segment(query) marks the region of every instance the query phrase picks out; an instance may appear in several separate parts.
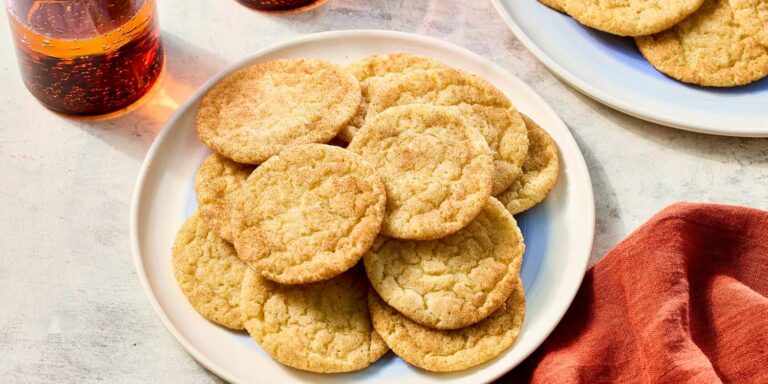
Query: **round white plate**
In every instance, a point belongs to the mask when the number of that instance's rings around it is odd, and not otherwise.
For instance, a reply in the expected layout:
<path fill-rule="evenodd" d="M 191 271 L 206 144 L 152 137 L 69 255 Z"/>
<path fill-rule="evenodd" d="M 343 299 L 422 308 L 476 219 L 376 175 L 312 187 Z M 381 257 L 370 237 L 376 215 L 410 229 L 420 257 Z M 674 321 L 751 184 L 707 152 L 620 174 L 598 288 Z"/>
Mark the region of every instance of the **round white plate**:
<path fill-rule="evenodd" d="M 639 53 L 632 38 L 615 36 L 585 27 L 568 16 L 553 10 L 534 0 L 493 0 L 494 5 L 518 39 L 543 63 L 559 77 L 582 92 L 598 101 L 618 110 L 636 117 L 664 125 L 697 132 L 733 136 L 768 137 L 768 77 L 746 86 L 722 89 L 701 87 L 685 84 L 672 79 L 655 70 Z"/>
<path fill-rule="evenodd" d="M 594 199 L 587 167 L 576 143 L 565 125 L 545 102 L 521 81 L 491 62 L 467 50 L 438 40 L 410 34 L 382 31 L 342 31 L 309 35 L 264 49 L 226 69 L 202 86 L 172 117 L 155 141 L 146 158 L 134 192 L 131 216 L 131 236 L 136 270 L 153 307 L 171 333 L 202 364 L 223 378 L 236 383 L 282 383 L 348 381 L 404 384 L 442 382 L 475 383 L 493 380 L 511 369 L 531 353 L 550 333 L 566 311 L 579 287 L 589 259 L 594 231 Z M 520 337 L 514 346 L 498 358 L 481 366 L 462 372 L 447 374 L 434 374 L 409 366 L 391 353 L 368 369 L 356 373 L 323 375 L 304 372 L 282 366 L 271 359 L 247 334 L 228 331 L 205 320 L 188 303 L 177 285 L 171 266 L 171 248 L 177 231 L 196 206 L 193 188 L 193 177 L 200 163 L 209 151 L 196 137 L 194 119 L 201 97 L 214 84 L 230 73 L 254 62 L 293 57 L 323 58 L 343 64 L 371 55 L 393 52 L 409 52 L 430 56 L 454 66 L 483 76 L 507 94 L 521 111 L 527 114 L 547 130 L 558 144 L 561 157 L 561 176 L 546 201 L 518 218 L 527 245 L 522 272 L 527 298 L 526 318 Z"/>

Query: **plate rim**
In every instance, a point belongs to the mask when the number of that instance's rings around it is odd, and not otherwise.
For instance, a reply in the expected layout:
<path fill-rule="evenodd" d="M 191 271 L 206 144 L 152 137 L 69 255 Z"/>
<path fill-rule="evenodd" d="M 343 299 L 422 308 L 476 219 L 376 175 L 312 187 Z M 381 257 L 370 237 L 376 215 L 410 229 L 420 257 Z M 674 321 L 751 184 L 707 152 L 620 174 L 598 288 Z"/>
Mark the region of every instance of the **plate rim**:
<path fill-rule="evenodd" d="M 724 124 L 712 123 L 692 124 L 684 119 L 672 116 L 661 116 L 649 109 L 644 109 L 633 106 L 633 104 L 611 95 L 591 85 L 548 56 L 539 46 L 534 43 L 514 20 L 504 5 L 501 0 L 491 0 L 496 11 L 512 32 L 516 39 L 557 77 L 588 97 L 600 103 L 618 111 L 636 118 L 669 127 L 687 131 L 720 136 L 739 137 L 752 137 L 757 138 L 768 137 L 768 130 L 761 130 L 757 128 L 737 128 L 730 131 L 725 131 L 717 128 Z"/>
<path fill-rule="evenodd" d="M 303 35 L 285 40 L 265 47 L 232 62 L 198 87 L 164 124 L 162 130 L 154 139 L 143 161 L 132 193 L 130 211 L 130 237 L 133 266 L 146 297 L 166 329 L 196 361 L 221 378 L 231 383 L 243 383 L 241 379 L 212 360 L 190 343 L 175 326 L 165 313 L 150 285 L 141 255 L 139 236 L 139 209 L 142 202 L 141 197 L 148 175 L 149 170 L 163 143 L 185 111 L 201 98 L 210 88 L 234 71 L 247 65 L 272 52 L 292 46 L 330 38 L 369 36 L 404 39 L 438 46 L 458 51 L 498 70 L 523 83 L 556 120 L 568 134 L 564 138 L 577 150 L 576 154 L 581 161 L 571 164 L 578 172 L 586 177 L 585 183 L 587 188 L 586 219 L 590 224 L 586 230 L 585 257 L 581 260 L 582 270 L 567 294 L 563 296 L 562 302 L 568 302 L 556 314 L 557 321 L 551 324 L 546 331 L 547 336 L 535 343 L 535 347 L 521 357 L 507 369 L 489 377 L 489 382 L 497 379 L 516 367 L 538 348 L 556 328 L 570 307 L 581 285 L 589 263 L 594 244 L 595 226 L 595 204 L 593 187 L 587 165 L 580 148 L 567 126 L 543 98 L 519 78 L 489 59 L 458 45 L 437 38 L 411 33 L 387 30 L 367 29 L 356 29 L 352 30 L 334 30 Z"/>

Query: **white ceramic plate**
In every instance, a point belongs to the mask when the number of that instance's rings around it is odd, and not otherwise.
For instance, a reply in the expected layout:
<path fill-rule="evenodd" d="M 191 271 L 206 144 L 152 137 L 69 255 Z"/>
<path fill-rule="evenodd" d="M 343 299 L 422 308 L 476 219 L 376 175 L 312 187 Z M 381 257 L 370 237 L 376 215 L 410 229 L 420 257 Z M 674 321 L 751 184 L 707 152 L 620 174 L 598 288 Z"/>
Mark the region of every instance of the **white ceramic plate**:
<path fill-rule="evenodd" d="M 642 56 L 637 49 L 632 38 L 623 38 L 600 32 L 583 26 L 568 16 L 553 10 L 534 0 L 493 0 L 494 5 L 518 39 L 543 63 L 559 77 L 592 98 L 613 108 L 636 117 L 664 125 L 697 132 L 733 136 L 768 137 L 768 77 L 746 86 L 724 89 L 709 88 L 687 85 L 667 77 L 654 69 Z"/>
<path fill-rule="evenodd" d="M 223 378 L 235 383 L 260 383 L 329 382 L 334 381 L 390 383 L 430 383 L 434 382 L 475 383 L 493 380 L 511 369 L 526 357 L 549 335 L 569 306 L 580 284 L 589 259 L 594 231 L 594 201 L 588 170 L 577 145 L 564 124 L 546 103 L 521 81 L 491 62 L 467 50 L 438 40 L 410 34 L 382 31 L 342 31 L 309 35 L 267 48 L 225 70 L 206 83 L 175 113 L 155 141 L 146 158 L 134 192 L 131 217 L 131 233 L 135 268 L 153 307 L 171 333 L 202 364 Z M 196 313 L 178 288 L 171 266 L 171 249 L 175 234 L 196 206 L 193 188 L 193 176 L 201 161 L 209 152 L 195 135 L 194 119 L 201 97 L 214 84 L 233 71 L 254 62 L 291 57 L 323 58 L 343 64 L 371 55 L 392 52 L 410 52 L 430 56 L 454 66 L 483 76 L 507 94 L 519 108 L 545 128 L 558 144 L 561 156 L 561 174 L 556 186 L 545 202 L 518 217 L 527 245 L 522 272 L 527 298 L 526 318 L 520 337 L 514 346 L 498 358 L 481 366 L 462 372 L 447 374 L 433 374 L 409 366 L 391 353 L 368 369 L 356 373 L 329 375 L 307 373 L 282 366 L 274 361 L 244 333 L 232 332 L 212 324 Z"/>

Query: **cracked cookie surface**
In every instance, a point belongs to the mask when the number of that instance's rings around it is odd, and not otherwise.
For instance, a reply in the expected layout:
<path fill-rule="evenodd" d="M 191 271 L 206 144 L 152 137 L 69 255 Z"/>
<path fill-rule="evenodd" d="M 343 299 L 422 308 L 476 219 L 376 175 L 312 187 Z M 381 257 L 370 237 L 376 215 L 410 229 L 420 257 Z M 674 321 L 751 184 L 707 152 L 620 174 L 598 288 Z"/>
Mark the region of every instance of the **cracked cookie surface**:
<path fill-rule="evenodd" d="M 504 303 L 515 288 L 524 250 L 523 238 L 514 218 L 500 202 L 491 197 L 487 201 L 483 210 L 468 226 L 451 235 L 436 240 L 426 241 L 399 240 L 380 236 L 364 257 L 365 268 L 371 284 L 384 301 L 411 320 L 427 327 L 441 329 L 456 329 L 476 323 L 490 315 Z"/>
<path fill-rule="evenodd" d="M 348 142 L 352 140 L 355 134 L 363 125 L 370 100 L 370 89 L 379 81 L 389 81 L 400 74 L 416 70 L 443 68 L 448 66 L 433 59 L 421 56 L 405 53 L 393 53 L 395 54 L 374 55 L 352 63 L 344 68 L 349 71 L 356 77 L 360 84 L 362 99 L 356 113 L 347 126 L 340 130 L 338 137 Z"/>
<path fill-rule="evenodd" d="M 531 119 L 526 116 L 522 115 L 526 125 L 530 142 L 530 147 L 527 159 L 523 167 L 523 175 L 518 179 L 506 190 L 495 197 L 514 215 L 529 209 L 546 198 L 547 195 L 556 183 L 559 172 L 559 162 L 557 146 L 547 132 Z"/>
<path fill-rule="evenodd" d="M 386 212 L 382 226 L 382 234 L 397 238 L 425 240 L 439 238 L 455 232 L 467 225 L 482 209 L 491 191 L 493 172 L 493 161 L 490 149 L 472 120 L 464 118 L 457 108 L 435 106 L 423 104 L 412 104 L 388 109 L 371 120 L 358 132 L 348 148 L 359 154 L 371 163 L 383 180 L 387 195 Z"/>
<path fill-rule="evenodd" d="M 302 370 L 324 373 L 353 371 L 365 368 L 383 356 L 388 350 L 380 336 L 374 331 L 368 311 L 366 297 L 368 285 L 361 271 L 355 269 L 325 281 L 304 285 L 281 285 L 263 278 L 251 270 L 246 273 L 242 289 L 242 304 L 245 328 L 258 344 L 278 362 Z"/>
<path fill-rule="evenodd" d="M 728 4 L 728 0 L 706 0 L 700 9 L 688 18 L 666 31 L 657 34 L 635 38 L 637 46 L 645 58 L 658 70 L 671 77 L 684 82 L 703 86 L 724 87 L 743 85 L 760 79 L 768 75 L 768 48 L 758 43 L 754 37 L 745 33 L 742 28 L 734 19 L 734 13 Z"/>
<path fill-rule="evenodd" d="M 374 328 L 392 350 L 406 362 L 429 371 L 442 372 L 463 370 L 483 363 L 499 355 L 512 346 L 521 330 L 525 312 L 525 299 L 521 280 L 517 279 L 512 294 L 498 310 L 482 321 L 467 327 L 455 330 L 437 330 L 425 327 L 407 318 L 386 304 L 372 289 L 369 293 L 368 300 Z"/>
<path fill-rule="evenodd" d="M 175 276 L 182 291 L 194 308 L 207 319 L 230 329 L 239 330 L 243 329 L 243 320 L 240 305 L 241 282 L 247 267 L 238 257 L 232 245 L 218 236 L 213 229 L 202 220 L 197 211 L 184 224 L 177 234 L 172 251 L 172 263 Z"/>
<path fill-rule="evenodd" d="M 746 32 L 751 35 L 762 45 L 768 47 L 768 0 L 729 0 L 729 4 L 733 11 L 735 19 Z"/>
<path fill-rule="evenodd" d="M 361 101 L 360 87 L 357 80 L 351 74 L 335 64 L 320 59 L 283 59 L 253 64 L 235 72 L 219 82 L 203 97 L 196 118 L 197 133 L 202 142 L 219 154 L 240 163 L 259 164 L 289 146 L 310 143 L 322 143 L 330 141 L 353 117 Z"/>
<path fill-rule="evenodd" d="M 200 216 L 207 224 L 215 229 L 220 236 L 230 242 L 234 241 L 231 227 L 231 211 L 227 200 L 230 194 L 238 189 L 254 168 L 254 166 L 237 163 L 213 153 L 205 159 L 195 175 L 194 186 Z"/>
<path fill-rule="evenodd" d="M 703 0 L 558 0 L 559 5 L 571 16 L 582 24 L 595 29 L 621 36 L 638 36 L 656 33 L 672 27 L 697 10 L 702 4 Z"/>
<path fill-rule="evenodd" d="M 240 258 L 268 279 L 285 284 L 303 284 L 331 278 L 354 266 L 373 242 L 380 229 L 385 210 L 386 193 L 383 183 L 373 168 L 360 156 L 343 148 L 321 144 L 309 144 L 289 148 L 259 166 L 230 198 L 232 210 L 232 226 L 235 236 L 234 243 Z"/>
<path fill-rule="evenodd" d="M 371 99 L 366 120 L 387 109 L 398 105 L 419 104 L 431 104 L 447 106 L 457 106 L 468 119 L 478 119 L 486 123 L 477 125 L 494 155 L 494 172 L 492 194 L 498 193 L 506 189 L 521 173 L 521 168 L 525 160 L 528 149 L 528 138 L 523 120 L 510 101 L 503 93 L 481 78 L 462 71 L 451 69 L 437 69 L 422 71 L 413 71 L 399 76 L 371 90 Z"/>

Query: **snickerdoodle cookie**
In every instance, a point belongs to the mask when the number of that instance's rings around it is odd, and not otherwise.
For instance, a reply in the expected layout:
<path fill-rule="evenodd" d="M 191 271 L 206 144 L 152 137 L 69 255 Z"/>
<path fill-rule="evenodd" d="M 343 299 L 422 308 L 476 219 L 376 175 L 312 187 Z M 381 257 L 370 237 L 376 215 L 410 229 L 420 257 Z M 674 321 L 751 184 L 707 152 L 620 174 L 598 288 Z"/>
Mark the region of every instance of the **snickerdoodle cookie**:
<path fill-rule="evenodd" d="M 523 167 L 523 175 L 510 186 L 507 190 L 496 196 L 512 214 L 517 214 L 526 210 L 545 199 L 547 195 L 556 183 L 559 172 L 559 161 L 557 147 L 547 132 L 531 119 L 523 114 L 530 141 L 530 147 L 526 161 Z"/>
<path fill-rule="evenodd" d="M 522 327 L 525 311 L 525 299 L 521 280 L 517 279 L 512 294 L 496 312 L 480 322 L 467 327 L 455 330 L 438 330 L 425 327 L 407 318 L 388 305 L 371 289 L 368 298 L 369 307 L 374 328 L 392 350 L 405 361 L 418 367 L 431 371 L 442 372 L 463 370 L 490 360 L 507 350 L 516 340 Z"/>
<path fill-rule="evenodd" d="M 366 298 L 368 285 L 361 271 L 354 269 L 329 280 L 305 285 L 282 285 L 263 278 L 251 270 L 246 273 L 243 284 L 241 297 L 245 328 L 257 343 L 278 362 L 302 370 L 324 373 L 356 371 L 365 368 L 383 356 L 388 350 L 380 336 L 374 331 L 368 311 Z"/>
<path fill-rule="evenodd" d="M 259 164 L 289 146 L 310 143 L 324 143 L 330 141 L 353 117 L 361 101 L 361 91 L 357 80 L 351 74 L 335 64 L 319 59 L 282 59 L 250 65 L 237 71 L 219 82 L 202 98 L 196 119 L 197 132 L 202 142 L 221 155 L 240 163 Z"/>
<path fill-rule="evenodd" d="M 560 6 L 571 16 L 582 24 L 595 29 L 621 36 L 638 36 L 647 35 L 663 31 L 675 25 L 696 11 L 702 4 L 703 0 L 602 0 L 598 1 L 592 0 L 557 0 Z"/>
<path fill-rule="evenodd" d="M 240 301 L 241 282 L 247 267 L 238 257 L 232 245 L 217 235 L 215 230 L 207 224 L 196 211 L 184 224 L 177 234 L 172 251 L 172 264 L 176 278 L 182 291 L 194 308 L 207 319 L 228 328 L 239 330 L 244 329 Z"/>
<path fill-rule="evenodd" d="M 700 9 L 692 15 L 673 27 L 661 33 L 636 38 L 637 46 L 645 58 L 658 70 L 671 77 L 687 83 L 716 87 L 729 87 L 747 84 L 768 76 L 768 47 L 761 45 L 753 35 L 746 33 L 735 19 L 733 11 L 726 0 L 706 0 Z"/>
<path fill-rule="evenodd" d="M 456 107 L 442 107 L 424 104 L 413 104 L 389 109 L 368 120 L 349 145 L 349 149 L 359 154 L 371 163 L 383 180 L 387 195 L 386 213 L 382 227 L 382 234 L 396 238 L 425 240 L 439 238 L 454 233 L 468 224 L 480 213 L 491 190 L 493 174 L 493 160 L 490 149 L 474 121 L 466 118 Z"/>
<path fill-rule="evenodd" d="M 254 166 L 237 163 L 215 153 L 208 156 L 202 163 L 195 176 L 194 185 L 200 217 L 216 230 L 219 236 L 232 243 L 233 239 L 231 231 L 231 212 L 228 202 L 229 194 L 238 189 L 254 168 Z"/>
<path fill-rule="evenodd" d="M 393 53 L 395 54 L 374 55 L 352 63 L 344 68 L 349 71 L 357 78 L 360 83 L 362 95 L 362 100 L 355 115 L 346 127 L 342 128 L 338 137 L 345 141 L 350 142 L 359 128 L 363 125 L 367 112 L 368 105 L 370 101 L 370 89 L 379 81 L 389 81 L 400 74 L 416 70 L 443 68 L 447 66 L 433 59 L 407 53 Z"/>
<path fill-rule="evenodd" d="M 482 120 L 486 124 L 477 124 L 492 151 L 494 158 L 494 183 L 492 189 L 493 195 L 506 189 L 521 173 L 521 168 L 528 150 L 528 140 L 524 124 L 521 117 L 504 94 L 484 79 L 459 70 L 449 69 L 437 69 L 424 71 L 413 71 L 399 76 L 386 83 L 382 83 L 371 91 L 371 99 L 366 120 L 370 120 L 377 114 L 394 106 L 420 103 L 449 106 L 458 106 L 464 115 L 470 119 Z"/>
<path fill-rule="evenodd" d="M 399 240 L 380 236 L 363 258 L 369 280 L 384 301 L 411 320 L 427 327 L 441 329 L 454 329 L 464 327 L 481 321 L 503 305 L 516 286 L 524 249 L 523 238 L 514 218 L 499 201 L 491 197 L 486 202 L 484 209 L 469 225 L 455 233 L 437 240 L 425 241 Z"/>
<path fill-rule="evenodd" d="M 355 265 L 377 236 L 384 216 L 386 195 L 383 183 L 374 169 L 360 156 L 343 148 L 321 144 L 308 144 L 289 148 L 260 165 L 231 197 L 234 243 L 240 258 L 268 279 L 285 284 L 302 284 L 328 279 L 345 271 Z"/>

